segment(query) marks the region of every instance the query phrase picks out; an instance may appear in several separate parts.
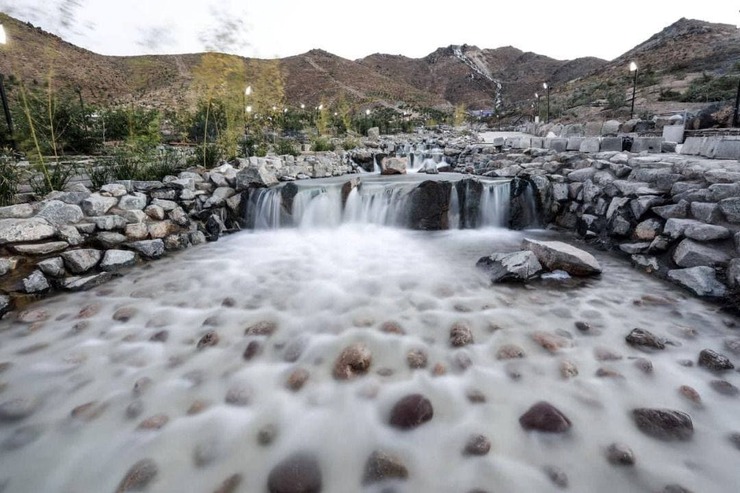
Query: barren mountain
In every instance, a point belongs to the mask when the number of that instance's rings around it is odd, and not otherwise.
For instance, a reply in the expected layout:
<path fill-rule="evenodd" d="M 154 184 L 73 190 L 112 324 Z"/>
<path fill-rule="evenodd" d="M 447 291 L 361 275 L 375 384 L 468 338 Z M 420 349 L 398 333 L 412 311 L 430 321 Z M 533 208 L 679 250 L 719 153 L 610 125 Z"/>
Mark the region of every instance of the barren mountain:
<path fill-rule="evenodd" d="M 559 108 L 559 117 L 581 117 L 605 110 L 598 105 L 611 97 L 615 106 L 630 95 L 629 61 L 635 60 L 640 67 L 637 102 L 656 111 L 671 106 L 659 102 L 667 94 L 677 100 L 703 72 L 718 76 L 740 72 L 740 35 L 734 26 L 682 19 L 611 62 L 590 57 L 573 60 L 557 60 L 509 46 L 489 50 L 467 45 L 440 48 L 423 58 L 416 59 L 397 55 L 375 54 L 353 62 L 318 49 L 276 61 L 248 59 L 232 56 L 226 57 L 249 68 L 246 77 L 280 77 L 286 103 L 292 106 L 330 104 L 342 101 L 350 105 L 451 109 L 452 105 L 475 109 L 499 107 L 506 111 L 530 111 L 535 92 L 543 93 L 542 83 L 546 81 L 552 86 L 553 108 Z M 28 87 L 44 87 L 50 81 L 53 88 L 80 91 L 87 101 L 109 104 L 135 103 L 160 108 L 190 107 L 198 99 L 193 73 L 203 61 L 203 54 L 121 57 L 102 56 L 75 46 L 30 24 L 0 13 L 0 20 L 7 31 L 9 43 L 0 50 L 0 72 L 7 75 L 12 96 L 19 79 Z"/>

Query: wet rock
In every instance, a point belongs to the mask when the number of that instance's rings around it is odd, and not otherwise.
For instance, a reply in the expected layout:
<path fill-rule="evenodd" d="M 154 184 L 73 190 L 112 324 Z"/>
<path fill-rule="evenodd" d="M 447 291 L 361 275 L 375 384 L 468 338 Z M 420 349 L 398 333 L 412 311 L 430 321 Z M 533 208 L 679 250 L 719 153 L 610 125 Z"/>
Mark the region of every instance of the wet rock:
<path fill-rule="evenodd" d="M 465 351 L 456 351 L 452 359 L 452 362 L 455 368 L 460 371 L 464 371 L 468 369 L 473 363 L 471 358 L 469 354 Z"/>
<path fill-rule="evenodd" d="M 26 323 L 33 323 L 45 321 L 49 318 L 49 313 L 42 309 L 31 309 L 22 311 L 18 315 L 18 321 Z"/>
<path fill-rule="evenodd" d="M 205 467 L 215 462 L 219 458 L 220 444 L 215 438 L 208 438 L 196 444 L 193 453 L 193 461 L 196 466 L 200 468 Z"/>
<path fill-rule="evenodd" d="M 622 355 L 619 354 L 609 349 L 602 347 L 598 347 L 594 349 L 594 356 L 597 361 L 617 361 L 623 359 Z"/>
<path fill-rule="evenodd" d="M 242 475 L 237 473 L 229 477 L 220 484 L 212 493 L 235 493 L 240 485 L 243 479 Z"/>
<path fill-rule="evenodd" d="M 576 329 L 580 331 L 580 332 L 587 333 L 591 331 L 592 329 L 591 325 L 589 323 L 581 321 L 576 321 L 575 324 Z"/>
<path fill-rule="evenodd" d="M 310 376 L 309 372 L 305 369 L 299 368 L 290 373 L 286 383 L 287 388 L 291 390 L 296 392 L 300 390 L 305 384 L 308 380 Z"/>
<path fill-rule="evenodd" d="M 692 292 L 697 296 L 714 297 L 723 297 L 727 292 L 727 288 L 720 282 L 716 278 L 716 273 L 714 268 L 707 266 L 699 266 L 689 268 L 669 270 L 667 274 L 668 279 L 677 283 Z"/>
<path fill-rule="evenodd" d="M 116 493 L 122 493 L 132 491 L 144 491 L 156 477 L 159 471 L 156 463 L 151 459 L 142 459 L 133 465 L 128 471 L 116 489 Z"/>
<path fill-rule="evenodd" d="M 165 426 L 169 421 L 169 416 L 162 414 L 158 414 L 147 418 L 140 423 L 137 428 L 144 430 L 158 430 Z"/>
<path fill-rule="evenodd" d="M 230 387 L 227 391 L 225 398 L 225 402 L 232 405 L 237 406 L 246 406 L 250 403 L 252 395 L 251 389 L 245 385 L 237 384 Z"/>
<path fill-rule="evenodd" d="M 165 251 L 164 242 L 160 239 L 155 239 L 151 240 L 143 240 L 131 242 L 127 245 L 144 257 L 151 259 L 156 259 L 161 257 Z"/>
<path fill-rule="evenodd" d="M 257 440 L 260 445 L 265 446 L 272 444 L 277 436 L 277 428 L 272 424 L 268 424 L 259 429 L 257 436 Z"/>
<path fill-rule="evenodd" d="M 415 428 L 425 423 L 433 418 L 433 408 L 431 402 L 427 398 L 420 394 L 410 394 L 399 400 L 393 407 L 390 413 L 389 424 L 394 427 L 405 430 Z"/>
<path fill-rule="evenodd" d="M 407 352 L 406 358 L 409 368 L 414 369 L 418 369 L 427 367 L 428 359 L 426 352 L 421 349 L 412 349 Z"/>
<path fill-rule="evenodd" d="M 740 432 L 731 432 L 727 437 L 730 442 L 736 449 L 740 450 Z"/>
<path fill-rule="evenodd" d="M 484 270 L 488 275 L 493 283 L 504 282 L 525 282 L 534 278 L 541 273 L 543 269 L 535 254 L 529 251 L 521 251 L 512 253 L 495 253 L 489 256 L 480 258 L 476 264 L 477 268 Z"/>
<path fill-rule="evenodd" d="M 251 360 L 261 352 L 262 348 L 261 344 L 257 341 L 250 341 L 244 351 L 243 356 L 244 360 Z"/>
<path fill-rule="evenodd" d="M 554 241 L 540 241 L 529 239 L 524 239 L 522 243 L 522 248 L 533 252 L 541 264 L 550 271 L 557 270 L 562 270 L 571 275 L 578 276 L 584 276 L 597 275 L 601 273 L 601 268 L 597 260 L 589 253 L 562 242 Z"/>
<path fill-rule="evenodd" d="M 496 359 L 501 360 L 518 359 L 526 357 L 525 351 L 519 346 L 515 344 L 504 344 L 497 350 L 496 355 Z"/>
<path fill-rule="evenodd" d="M 486 402 L 486 398 L 485 394 L 481 391 L 476 389 L 470 389 L 466 394 L 468 401 L 473 404 L 480 404 Z"/>
<path fill-rule="evenodd" d="M 161 342 L 163 343 L 167 341 L 169 336 L 169 331 L 167 330 L 162 330 L 153 334 L 149 339 L 149 341 L 154 342 Z"/>
<path fill-rule="evenodd" d="M 295 362 L 300 358 L 308 344 L 308 338 L 303 336 L 298 336 L 291 341 L 285 348 L 283 355 L 283 360 L 291 363 Z"/>
<path fill-rule="evenodd" d="M 107 408 L 107 404 L 94 401 L 92 401 L 78 406 L 73 409 L 70 414 L 71 417 L 77 419 L 88 422 L 92 421 L 100 416 Z"/>
<path fill-rule="evenodd" d="M 548 477 L 554 484 L 560 488 L 567 488 L 569 484 L 569 480 L 567 474 L 563 470 L 556 466 L 546 466 L 542 469 Z"/>
<path fill-rule="evenodd" d="M 435 376 L 442 376 L 446 374 L 447 370 L 446 366 L 442 363 L 436 363 L 432 369 L 432 374 Z"/>
<path fill-rule="evenodd" d="M 50 285 L 49 282 L 40 270 L 35 270 L 27 277 L 22 280 L 23 287 L 23 291 L 26 293 L 31 294 L 44 292 L 50 289 Z"/>
<path fill-rule="evenodd" d="M 345 348 L 341 353 L 335 362 L 333 372 L 334 378 L 338 380 L 348 380 L 367 373 L 372 363 L 372 355 L 368 347 L 361 343 L 357 343 Z"/>
<path fill-rule="evenodd" d="M 731 383 L 725 380 L 712 380 L 710 383 L 710 387 L 720 394 L 730 397 L 735 397 L 740 393 L 740 389 Z"/>
<path fill-rule="evenodd" d="M 121 322 L 126 322 L 135 316 L 138 311 L 135 307 L 127 306 L 128 307 L 123 307 L 115 311 L 112 317 L 114 321 L 115 320 Z"/>
<path fill-rule="evenodd" d="M 716 372 L 731 370 L 735 368 L 731 361 L 725 356 L 710 349 L 704 349 L 699 353 L 698 365 L 700 366 Z"/>
<path fill-rule="evenodd" d="M 0 422 L 5 422 L 18 421 L 26 418 L 32 415 L 39 406 L 38 400 L 32 398 L 18 397 L 0 403 Z"/>
<path fill-rule="evenodd" d="M 473 335 L 471 329 L 466 325 L 459 322 L 455 322 L 452 326 L 450 330 L 450 344 L 455 347 L 460 347 L 474 343 Z"/>
<path fill-rule="evenodd" d="M 579 373 L 578 369 L 575 363 L 571 361 L 567 360 L 562 360 L 559 366 L 560 373 L 562 377 L 566 379 L 576 377 Z"/>
<path fill-rule="evenodd" d="M 625 378 L 622 374 L 615 370 L 601 367 L 597 369 L 595 375 L 600 378 Z"/>
<path fill-rule="evenodd" d="M 700 395 L 693 387 L 687 385 L 683 385 L 679 387 L 679 393 L 683 396 L 696 404 L 701 404 L 702 402 Z"/>
<path fill-rule="evenodd" d="M 100 250 L 92 249 L 79 249 L 62 253 L 61 255 L 68 270 L 75 274 L 81 274 L 86 272 L 96 266 L 102 257 L 102 253 Z"/>
<path fill-rule="evenodd" d="M 34 442 L 42 435 L 44 428 L 39 425 L 25 425 L 17 428 L 11 433 L 0 443 L 0 447 L 5 450 L 12 451 L 22 448 Z M 2 483 L 0 483 L 0 492 L 4 491 Z"/>
<path fill-rule="evenodd" d="M 209 407 L 209 403 L 206 401 L 200 399 L 193 402 L 189 407 L 185 413 L 190 416 L 199 414 Z"/>
<path fill-rule="evenodd" d="M 640 348 L 645 348 L 661 350 L 665 349 L 665 342 L 647 330 L 639 328 L 635 328 L 625 338 L 626 342 L 633 346 L 636 346 Z"/>
<path fill-rule="evenodd" d="M 635 361 L 635 366 L 643 372 L 643 373 L 650 374 L 653 372 L 653 365 L 651 361 L 644 358 L 637 358 Z"/>
<path fill-rule="evenodd" d="M 134 384 L 133 389 L 133 394 L 136 398 L 141 395 L 149 389 L 153 383 L 152 379 L 148 377 L 142 377 L 137 380 Z"/>
<path fill-rule="evenodd" d="M 543 331 L 537 331 L 531 335 L 533 341 L 540 345 L 544 349 L 551 353 L 555 353 L 562 349 L 570 346 L 571 342 L 567 339 L 561 336 Z"/>
<path fill-rule="evenodd" d="M 632 411 L 633 418 L 638 428 L 644 433 L 655 438 L 666 440 L 689 440 L 693 435 L 694 430 L 691 418 L 688 414 L 680 411 L 665 409 L 638 408 Z"/>
<path fill-rule="evenodd" d="M 366 462 L 362 482 L 365 485 L 387 480 L 404 480 L 408 478 L 408 470 L 400 457 L 381 451 L 374 451 L 369 457 Z"/>
<path fill-rule="evenodd" d="M 105 271 L 114 271 L 134 265 L 136 260 L 136 253 L 129 251 L 112 249 L 106 251 L 100 264 L 100 268 Z"/>
<path fill-rule="evenodd" d="M 740 337 L 730 337 L 724 340 L 724 347 L 731 352 L 736 355 L 740 355 Z"/>
<path fill-rule="evenodd" d="M 219 342 L 219 338 L 218 334 L 214 331 L 208 331 L 201 337 L 196 346 L 198 350 L 208 347 L 216 346 Z"/>
<path fill-rule="evenodd" d="M 491 445 L 491 441 L 486 436 L 478 434 L 470 437 L 466 443 L 463 453 L 466 455 L 474 455 L 479 456 L 486 455 L 490 451 Z"/>
<path fill-rule="evenodd" d="M 133 401 L 127 406 L 125 411 L 125 415 L 127 419 L 135 419 L 139 417 L 143 413 L 144 407 L 143 402 L 137 399 Z"/>
<path fill-rule="evenodd" d="M 397 322 L 393 321 L 386 321 L 381 324 L 380 329 L 381 332 L 403 335 L 405 334 L 405 332 L 401 325 Z"/>
<path fill-rule="evenodd" d="M 322 475 L 320 466 L 317 458 L 310 454 L 301 452 L 292 455 L 285 459 L 273 468 L 268 475 L 267 486 L 269 493 L 320 493 L 322 489 Z"/>
<path fill-rule="evenodd" d="M 530 409 L 519 418 L 520 425 L 526 430 L 532 430 L 551 433 L 562 433 L 571 428 L 571 422 L 565 415 L 552 405 L 544 401 L 540 401 L 532 406 Z"/>
<path fill-rule="evenodd" d="M 607 448 L 606 453 L 607 459 L 611 464 L 623 466 L 632 466 L 636 463 L 635 455 L 632 449 L 623 443 L 612 443 Z"/>

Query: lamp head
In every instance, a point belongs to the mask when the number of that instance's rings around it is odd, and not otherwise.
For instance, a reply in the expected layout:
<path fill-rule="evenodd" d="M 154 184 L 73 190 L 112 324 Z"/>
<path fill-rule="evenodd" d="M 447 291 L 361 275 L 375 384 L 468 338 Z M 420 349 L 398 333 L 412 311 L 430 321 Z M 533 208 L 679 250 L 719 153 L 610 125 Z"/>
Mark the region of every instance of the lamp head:
<path fill-rule="evenodd" d="M 548 89 L 548 85 L 547 82 L 543 82 L 543 87 L 546 91 Z"/>
<path fill-rule="evenodd" d="M 245 90 L 245 94 L 246 96 L 250 96 L 252 92 L 252 88 L 251 85 L 249 86 L 247 86 Z"/>
<path fill-rule="evenodd" d="M 3 25 L 1 23 L 0 26 L 0 44 L 6 44 L 7 40 L 6 33 Z"/>
<path fill-rule="evenodd" d="M 323 104 L 321 104 L 316 108 L 320 111 L 323 109 Z"/>
<path fill-rule="evenodd" d="M 631 62 L 630 63 L 629 68 L 630 72 L 633 72 L 637 70 L 638 68 L 637 64 L 633 61 Z"/>
<path fill-rule="evenodd" d="M 536 91 L 534 95 L 537 100 L 539 97 L 539 95 Z"/>
<path fill-rule="evenodd" d="M 246 106 L 246 109 L 247 113 L 251 113 L 252 111 L 252 107 L 253 106 L 250 105 Z"/>
<path fill-rule="evenodd" d="M 369 115 L 371 111 L 369 110 L 371 109 L 366 109 L 365 113 L 367 114 L 365 115 Z"/>

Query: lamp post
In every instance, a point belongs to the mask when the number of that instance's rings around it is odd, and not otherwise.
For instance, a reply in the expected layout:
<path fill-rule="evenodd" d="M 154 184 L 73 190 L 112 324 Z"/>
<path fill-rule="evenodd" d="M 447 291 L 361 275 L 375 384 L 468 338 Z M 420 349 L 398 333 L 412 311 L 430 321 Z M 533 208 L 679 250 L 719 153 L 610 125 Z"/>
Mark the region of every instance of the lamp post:
<path fill-rule="evenodd" d="M 243 107 L 245 110 L 245 131 L 248 125 L 247 119 L 248 117 L 248 113 L 251 112 L 251 106 L 247 106 L 247 97 L 251 96 L 252 90 L 251 85 L 248 85 L 245 89 L 244 93 L 243 94 Z"/>
<path fill-rule="evenodd" d="M 636 84 L 638 73 L 638 65 L 633 61 L 631 61 L 629 67 L 630 72 L 634 72 L 633 83 L 633 87 L 631 103 L 631 108 L 630 119 L 632 119 L 634 114 L 634 108 L 636 92 Z"/>
<path fill-rule="evenodd" d="M 737 127 L 740 126 L 740 80 L 738 80 L 738 86 L 735 104 L 734 114 L 733 121 L 733 127 Z"/>
<path fill-rule="evenodd" d="M 546 91 L 547 105 L 546 119 L 546 123 L 549 123 L 550 119 L 550 93 L 551 89 L 550 85 L 546 82 L 543 83 L 543 87 Z"/>
<path fill-rule="evenodd" d="M 4 85 L 4 75 L 0 72 L 0 98 L 2 102 L 4 113 L 8 128 L 10 141 L 12 150 L 16 152 L 16 145 L 13 134 L 14 133 L 12 121 Z M 0 23 L 0 45 L 5 45 L 7 41 L 6 34 L 3 25 Z"/>
<path fill-rule="evenodd" d="M 537 123 L 539 123 L 540 113 L 540 96 L 536 91 L 534 95 L 535 96 L 536 104 L 536 109 Z"/>

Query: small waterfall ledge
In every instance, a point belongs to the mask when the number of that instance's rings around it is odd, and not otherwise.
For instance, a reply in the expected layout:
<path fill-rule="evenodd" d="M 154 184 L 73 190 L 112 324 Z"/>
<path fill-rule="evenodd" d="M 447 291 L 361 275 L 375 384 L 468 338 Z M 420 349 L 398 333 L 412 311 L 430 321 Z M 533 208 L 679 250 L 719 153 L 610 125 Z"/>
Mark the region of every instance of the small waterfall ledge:
<path fill-rule="evenodd" d="M 289 227 L 313 228 L 318 227 L 335 227 L 346 223 L 373 224 L 420 230 L 467 229 L 485 227 L 508 228 L 510 219 L 511 184 L 509 180 L 494 180 L 456 175 L 428 179 L 411 175 L 393 179 L 365 175 L 360 177 L 290 182 L 272 187 L 251 189 L 248 198 L 242 201 L 244 225 L 249 229 L 261 230 Z"/>

